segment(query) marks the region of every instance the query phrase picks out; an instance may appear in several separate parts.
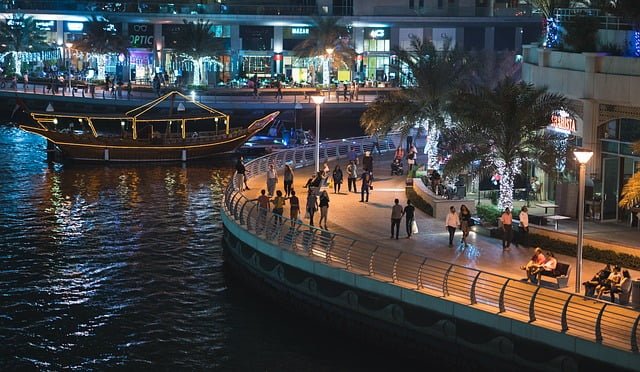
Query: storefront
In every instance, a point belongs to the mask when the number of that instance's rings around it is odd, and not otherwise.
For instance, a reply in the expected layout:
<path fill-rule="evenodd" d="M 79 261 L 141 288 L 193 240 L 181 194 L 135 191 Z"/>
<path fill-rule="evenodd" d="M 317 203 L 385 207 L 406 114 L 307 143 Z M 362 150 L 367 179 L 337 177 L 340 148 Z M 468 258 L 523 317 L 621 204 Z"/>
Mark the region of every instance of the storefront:
<path fill-rule="evenodd" d="M 640 157 L 631 150 L 634 142 L 640 141 L 640 119 L 622 118 L 608 121 L 598 127 L 598 135 L 601 147 L 602 160 L 602 181 L 596 180 L 595 194 L 602 203 L 602 220 L 613 220 L 626 219 L 628 211 L 621 210 L 618 205 L 622 189 L 626 183 L 635 173 L 640 172 Z"/>
<path fill-rule="evenodd" d="M 301 58 L 291 55 L 282 55 L 282 59 L 283 71 L 278 70 L 277 62 L 273 71 L 277 74 L 284 74 L 287 80 L 289 80 L 296 84 L 305 84 L 309 82 L 309 66 L 310 62 L 308 58 Z M 283 51 L 292 51 L 301 43 L 309 37 L 310 31 L 310 27 L 285 27 L 283 30 Z"/>
<path fill-rule="evenodd" d="M 128 70 L 130 80 L 139 84 L 150 84 L 155 72 L 154 65 L 154 25 L 145 23 L 130 23 L 128 26 L 129 49 Z"/>
<path fill-rule="evenodd" d="M 385 82 L 389 80 L 390 66 L 390 28 L 365 28 L 363 49 L 364 47 L 363 66 L 365 79 L 371 82 Z"/>
<path fill-rule="evenodd" d="M 240 37 L 242 40 L 242 49 L 244 53 L 240 58 L 240 76 L 246 78 L 251 78 L 254 74 L 259 78 L 271 78 L 273 66 L 272 46 L 274 33 L 273 27 L 257 26 L 240 26 Z"/>

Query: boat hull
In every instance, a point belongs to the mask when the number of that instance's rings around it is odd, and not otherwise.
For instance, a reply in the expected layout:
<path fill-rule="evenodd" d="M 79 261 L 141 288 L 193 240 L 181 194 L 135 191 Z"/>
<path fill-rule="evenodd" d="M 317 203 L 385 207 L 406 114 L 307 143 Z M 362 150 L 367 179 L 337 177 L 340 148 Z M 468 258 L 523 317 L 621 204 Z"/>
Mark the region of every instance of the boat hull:
<path fill-rule="evenodd" d="M 23 130 L 43 136 L 54 145 L 57 152 L 66 160 L 87 161 L 128 162 L 151 162 L 174 161 L 186 161 L 211 157 L 217 155 L 236 151 L 250 137 L 251 133 L 240 133 L 233 135 L 218 136 L 214 138 L 191 138 L 187 139 L 136 141 L 125 139 L 92 137 L 88 135 L 79 136 L 75 135 L 50 131 L 35 127 L 21 126 Z"/>

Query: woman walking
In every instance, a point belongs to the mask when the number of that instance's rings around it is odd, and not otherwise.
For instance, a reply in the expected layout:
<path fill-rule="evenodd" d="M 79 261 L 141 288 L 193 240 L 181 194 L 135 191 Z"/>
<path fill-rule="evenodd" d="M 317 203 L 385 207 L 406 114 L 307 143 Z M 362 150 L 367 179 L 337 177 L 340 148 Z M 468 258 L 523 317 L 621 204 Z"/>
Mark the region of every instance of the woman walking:
<path fill-rule="evenodd" d="M 292 189 L 291 191 L 290 189 L 291 195 L 289 198 L 290 210 L 290 216 L 292 227 L 294 223 L 298 221 L 298 219 L 300 208 L 299 200 L 296 194 L 295 190 Z"/>
<path fill-rule="evenodd" d="M 279 226 L 282 222 L 282 218 L 284 209 L 285 202 L 285 198 L 284 198 L 281 190 L 277 190 L 276 195 L 273 200 L 270 201 L 274 204 L 272 211 L 275 216 L 275 221 Z"/>
<path fill-rule="evenodd" d="M 274 195 L 276 185 L 278 181 L 277 172 L 274 165 L 270 163 L 267 173 L 267 188 L 268 196 L 271 197 Z"/>
<path fill-rule="evenodd" d="M 319 226 L 322 227 L 323 225 L 323 220 L 324 222 L 324 230 L 328 230 L 327 226 L 327 222 L 329 203 L 329 198 L 328 194 L 326 190 L 323 190 L 320 195 L 320 200 L 319 204 L 321 216 L 320 215 Z"/>
<path fill-rule="evenodd" d="M 343 173 L 341 169 L 339 164 L 337 164 L 334 169 L 332 177 L 333 177 L 334 194 L 340 192 L 342 181 L 343 183 Z"/>
<path fill-rule="evenodd" d="M 510 246 L 512 238 L 512 215 L 510 210 L 507 206 L 502 214 L 500 218 L 502 223 L 502 228 L 503 232 L 502 243 L 503 250 L 508 251 L 510 250 Z"/>
<path fill-rule="evenodd" d="M 360 202 L 368 202 L 370 188 L 372 187 L 371 182 L 372 184 L 370 172 L 366 171 L 362 174 L 361 178 L 362 182 L 361 185 L 361 198 Z M 366 201 L 365 198 L 365 193 L 366 195 Z"/>
<path fill-rule="evenodd" d="M 293 170 L 289 164 L 286 164 L 284 168 L 284 188 L 285 196 L 288 197 L 291 195 L 293 180 L 294 182 L 294 175 Z"/>
<path fill-rule="evenodd" d="M 309 217 L 308 217 L 310 221 L 309 224 L 314 227 L 314 214 L 318 207 L 317 198 L 315 193 L 312 188 L 308 188 L 308 193 L 306 203 L 306 211 Z"/>
<path fill-rule="evenodd" d="M 462 243 L 466 245 L 466 238 L 468 237 L 470 229 L 471 223 L 471 214 L 469 210 L 466 206 L 467 205 L 461 205 L 460 210 L 460 224 L 463 235 L 461 240 L 461 244 Z"/>

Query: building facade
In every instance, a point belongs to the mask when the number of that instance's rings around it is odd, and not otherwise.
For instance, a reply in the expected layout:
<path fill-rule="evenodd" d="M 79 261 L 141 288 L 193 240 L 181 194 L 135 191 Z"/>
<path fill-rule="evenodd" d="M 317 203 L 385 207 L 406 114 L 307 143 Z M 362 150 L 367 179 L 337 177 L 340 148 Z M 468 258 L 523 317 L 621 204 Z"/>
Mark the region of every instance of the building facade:
<path fill-rule="evenodd" d="M 5 5 L 2 16 L 11 18 L 15 7 L 48 27 L 42 29 L 48 36 L 49 42 L 59 47 L 58 64 L 68 64 L 80 72 L 88 67 L 81 64 L 88 59 L 73 50 L 73 41 L 86 30 L 89 15 L 103 17 L 111 23 L 116 31 L 129 40 L 128 48 L 105 59 L 104 72 L 125 80 L 148 84 L 156 73 L 165 72 L 172 81 L 180 78 L 188 80 L 194 66 L 175 52 L 174 47 L 185 21 L 209 20 L 213 25 L 212 32 L 224 46 L 214 61 L 204 63 L 210 85 L 232 83 L 256 75 L 263 78 L 279 75 L 295 83 L 305 83 L 314 72 L 308 61 L 296 57 L 293 52 L 294 47 L 308 37 L 313 26 L 312 16 L 336 16 L 350 31 L 350 42 L 358 54 L 354 65 L 335 72 L 334 80 L 354 80 L 402 84 L 400 69 L 392 53 L 393 46 L 406 47 L 413 36 L 431 40 L 440 47 L 447 40 L 467 50 L 521 50 L 522 45 L 539 39 L 541 26 L 538 16 L 531 13 L 530 9 L 514 7 L 511 1 L 455 0 L 408 0 L 399 2 L 384 0 L 293 0 L 258 2 L 232 1 L 203 5 L 177 2 L 173 4 L 152 1 L 129 4 L 102 2 L 34 1 Z M 25 55 L 29 61 L 43 57 Z"/>

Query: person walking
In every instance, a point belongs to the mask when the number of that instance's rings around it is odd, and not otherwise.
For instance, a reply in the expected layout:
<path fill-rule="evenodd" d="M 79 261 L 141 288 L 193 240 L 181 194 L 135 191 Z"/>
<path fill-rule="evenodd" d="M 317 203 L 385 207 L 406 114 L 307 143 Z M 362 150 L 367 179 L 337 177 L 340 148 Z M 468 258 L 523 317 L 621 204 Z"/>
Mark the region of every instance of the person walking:
<path fill-rule="evenodd" d="M 471 223 L 471 214 L 469 210 L 466 206 L 467 205 L 461 205 L 460 210 L 460 226 L 463 234 L 462 236 L 461 243 L 465 245 L 467 244 L 466 239 L 468 237 L 470 229 Z"/>
<path fill-rule="evenodd" d="M 330 173 L 331 171 L 329 165 L 327 161 L 325 161 L 323 165 L 322 173 L 322 177 L 323 183 L 322 181 L 322 186 L 326 187 L 328 185 Z"/>
<path fill-rule="evenodd" d="M 275 221 L 279 226 L 282 222 L 282 218 L 284 209 L 285 202 L 286 203 L 285 199 L 281 190 L 276 190 L 276 196 L 270 201 L 273 203 L 273 207 L 272 211 L 275 216 Z"/>
<path fill-rule="evenodd" d="M 308 188 L 308 193 L 306 203 L 306 211 L 309 217 L 308 217 L 310 221 L 309 224 L 314 227 L 314 215 L 318 207 L 317 199 L 316 194 L 312 188 L 310 188 L 312 187 Z"/>
<path fill-rule="evenodd" d="M 292 187 L 294 179 L 294 173 L 292 167 L 288 164 L 286 164 L 284 168 L 284 177 L 283 175 L 284 183 L 284 187 L 285 197 L 289 197 L 293 189 Z"/>
<path fill-rule="evenodd" d="M 237 161 L 235 166 L 236 170 L 236 181 L 235 185 L 236 189 L 243 191 L 245 190 L 249 190 L 249 188 L 247 184 L 246 175 L 246 170 L 245 166 L 243 162 L 243 158 L 244 157 L 240 156 Z"/>
<path fill-rule="evenodd" d="M 332 176 L 333 179 L 334 193 L 339 193 L 341 188 L 341 185 L 343 181 L 343 173 L 341 169 L 339 164 L 337 164 L 334 168 Z"/>
<path fill-rule="evenodd" d="M 369 172 L 373 172 L 373 158 L 370 151 L 365 151 L 362 162 L 364 171 Z"/>
<path fill-rule="evenodd" d="M 266 191 L 262 188 L 260 196 L 256 200 L 258 204 L 259 210 L 259 216 L 256 225 L 256 233 L 260 229 L 266 229 L 267 214 L 270 209 L 270 203 L 269 199 L 266 195 Z"/>
<path fill-rule="evenodd" d="M 519 218 L 520 224 L 519 223 L 520 234 L 520 238 L 519 240 L 520 244 L 526 247 L 528 244 L 529 222 L 528 209 L 526 206 L 522 206 L 519 214 Z M 518 247 L 518 243 L 516 241 L 516 247 Z"/>
<path fill-rule="evenodd" d="M 267 186 L 268 196 L 270 197 L 274 195 L 276 184 L 277 186 L 278 179 L 277 172 L 275 168 L 274 164 L 269 164 L 269 168 L 267 172 Z"/>
<path fill-rule="evenodd" d="M 275 97 L 278 102 L 283 98 L 282 89 L 282 84 L 278 79 L 275 83 L 276 87 L 276 95 Z"/>
<path fill-rule="evenodd" d="M 321 216 L 320 215 L 319 225 L 322 229 L 323 225 L 323 220 L 324 222 L 324 229 L 328 231 L 327 224 L 328 213 L 329 203 L 330 199 L 326 190 L 323 190 L 320 194 L 319 201 L 319 205 Z"/>
<path fill-rule="evenodd" d="M 407 200 L 407 204 L 404 209 L 401 216 L 405 216 L 405 221 L 407 236 L 407 238 L 410 238 L 413 232 L 413 224 L 415 216 L 415 208 L 412 204 L 410 200 Z"/>
<path fill-rule="evenodd" d="M 395 230 L 395 239 L 399 239 L 399 228 L 403 213 L 403 207 L 399 203 L 399 199 L 394 199 L 394 204 L 392 208 L 391 217 L 391 239 L 394 239 L 394 232 Z"/>
<path fill-rule="evenodd" d="M 354 164 L 358 164 L 358 160 L 356 148 L 355 147 L 351 147 L 351 148 L 347 155 L 347 158 L 349 162 L 353 162 Z"/>
<path fill-rule="evenodd" d="M 371 183 L 371 176 L 370 172 L 366 171 L 362 173 L 361 180 L 361 198 L 360 202 L 368 202 L 370 189 L 372 187 Z M 365 198 L 365 193 L 366 195 L 366 201 Z"/>
<path fill-rule="evenodd" d="M 450 206 L 450 212 L 447 214 L 445 222 L 446 229 L 448 230 L 449 236 L 449 246 L 453 246 L 454 235 L 457 228 L 460 224 L 460 220 L 458 214 L 457 214 L 454 206 Z"/>
<path fill-rule="evenodd" d="M 348 167 L 347 165 L 348 181 L 348 191 L 351 192 L 352 190 L 352 185 L 353 187 L 353 192 L 357 194 L 357 190 L 356 181 L 358 177 L 357 174 L 357 166 L 355 162 L 356 161 L 350 161 Z"/>
<path fill-rule="evenodd" d="M 503 212 L 500 218 L 502 225 L 503 234 L 502 239 L 502 244 L 503 250 L 507 251 L 510 250 L 510 246 L 512 238 L 512 215 L 510 210 L 507 206 Z"/>
<path fill-rule="evenodd" d="M 297 220 L 298 222 L 300 208 L 299 199 L 296 195 L 296 194 L 295 190 L 291 189 L 290 192 L 291 196 L 289 197 L 290 213 L 290 217 L 292 226 L 294 225 Z"/>

